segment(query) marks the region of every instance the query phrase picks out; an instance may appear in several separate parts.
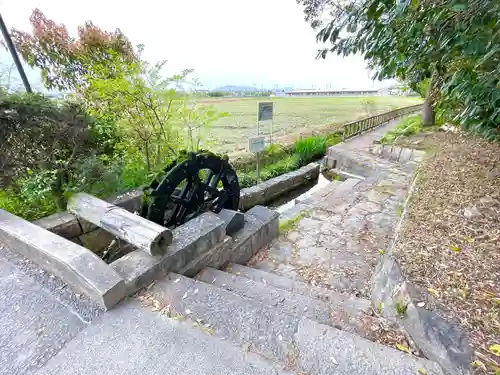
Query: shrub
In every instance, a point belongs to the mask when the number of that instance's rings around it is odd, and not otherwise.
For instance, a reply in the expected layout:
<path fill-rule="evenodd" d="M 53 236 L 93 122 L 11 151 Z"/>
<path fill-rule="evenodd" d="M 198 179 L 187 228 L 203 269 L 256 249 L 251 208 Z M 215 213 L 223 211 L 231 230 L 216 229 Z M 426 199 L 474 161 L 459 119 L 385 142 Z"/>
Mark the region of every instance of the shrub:
<path fill-rule="evenodd" d="M 57 207 L 54 200 L 51 195 L 33 196 L 35 195 L 26 196 L 20 191 L 15 191 L 12 187 L 4 190 L 0 190 L 0 208 L 31 221 L 36 220 L 49 215 L 57 211 Z"/>
<path fill-rule="evenodd" d="M 2 125 L 0 129 L 0 139 L 2 146 L 0 150 L 0 169 L 3 173 L 0 177 L 0 187 L 7 187 L 17 180 L 27 178 L 26 172 L 35 173 L 28 179 L 39 178 L 33 188 L 50 189 L 59 207 L 64 208 L 63 186 L 74 163 L 100 151 L 99 146 L 93 138 L 89 126 L 91 120 L 84 109 L 79 103 L 72 101 L 55 101 L 38 94 L 8 94 L 0 98 L 0 117 Z"/>
<path fill-rule="evenodd" d="M 394 129 L 390 131 L 382 137 L 380 143 L 389 144 L 396 142 L 400 137 L 404 137 L 419 133 L 421 132 L 422 128 L 422 120 L 420 115 L 412 115 L 403 119 L 398 123 Z"/>
<path fill-rule="evenodd" d="M 297 169 L 301 166 L 300 161 L 301 159 L 299 155 L 295 154 L 293 155 L 289 155 L 277 162 L 272 164 L 267 165 L 262 167 L 260 177 L 262 181 L 265 181 L 283 174 Z M 252 186 L 258 183 L 257 178 L 257 173 L 255 169 L 250 171 L 237 171 L 240 187 L 243 188 Z"/>
<path fill-rule="evenodd" d="M 331 133 L 326 136 L 326 141 L 327 147 L 330 147 L 339 143 L 342 141 L 342 133 Z"/>

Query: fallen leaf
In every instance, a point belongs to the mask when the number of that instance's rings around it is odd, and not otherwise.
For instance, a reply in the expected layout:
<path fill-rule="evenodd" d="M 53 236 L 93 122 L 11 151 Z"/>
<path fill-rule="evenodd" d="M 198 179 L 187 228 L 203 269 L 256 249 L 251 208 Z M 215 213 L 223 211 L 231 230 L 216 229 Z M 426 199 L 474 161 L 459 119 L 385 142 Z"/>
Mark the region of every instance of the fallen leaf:
<path fill-rule="evenodd" d="M 380 249 L 379 252 L 382 256 L 383 255 L 385 254 L 385 250 L 384 249 Z"/>
<path fill-rule="evenodd" d="M 459 252 L 461 251 L 460 247 L 459 247 L 455 245 L 451 245 L 450 244 L 449 249 L 454 252 Z"/>
<path fill-rule="evenodd" d="M 427 291 L 433 295 L 437 297 L 439 297 L 440 294 L 439 293 L 436 289 L 431 288 L 427 288 Z"/>
<path fill-rule="evenodd" d="M 401 344 L 398 343 L 395 345 L 398 350 L 408 353 L 410 353 L 409 348 Z"/>
<path fill-rule="evenodd" d="M 417 370 L 419 374 L 425 375 L 427 374 L 425 369 L 420 368 Z"/>
<path fill-rule="evenodd" d="M 500 356 L 500 344 L 494 344 L 489 347 L 489 351 L 491 351 L 494 355 L 499 356 Z"/>
<path fill-rule="evenodd" d="M 464 241 L 468 242 L 469 243 L 470 243 L 474 242 L 474 238 L 470 237 L 466 237 L 468 236 L 464 237 Z"/>
<path fill-rule="evenodd" d="M 471 363 L 471 364 L 473 368 L 486 368 L 484 364 L 484 363 L 479 360 L 476 360 Z"/>

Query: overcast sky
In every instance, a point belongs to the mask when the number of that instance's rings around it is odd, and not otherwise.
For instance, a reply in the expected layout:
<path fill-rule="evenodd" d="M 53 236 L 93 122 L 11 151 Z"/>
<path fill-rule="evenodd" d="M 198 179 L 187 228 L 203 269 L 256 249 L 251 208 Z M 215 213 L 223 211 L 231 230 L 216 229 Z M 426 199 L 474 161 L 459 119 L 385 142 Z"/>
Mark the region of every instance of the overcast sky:
<path fill-rule="evenodd" d="M 329 84 L 334 88 L 377 88 L 388 84 L 372 81 L 361 57 L 342 58 L 332 55 L 322 62 L 315 59 L 317 49 L 315 33 L 303 19 L 302 7 L 293 0 L 189 0 L 137 1 L 121 0 L 0 0 L 0 11 L 8 27 L 30 30 L 29 17 L 32 10 L 37 7 L 48 17 L 66 25 L 72 34 L 76 33 L 77 26 L 88 20 L 106 30 L 121 29 L 135 45 L 143 43 L 146 47 L 144 57 L 151 61 L 168 59 L 167 70 L 172 72 L 192 67 L 206 88 L 213 88 L 227 84 L 238 85 L 254 85 L 272 88 L 276 85 L 292 85 L 296 88 L 324 88 Z M 37 79 L 38 74 L 30 72 L 30 80 Z M 2 51 L 2 61 L 8 59 L 8 54 Z"/>

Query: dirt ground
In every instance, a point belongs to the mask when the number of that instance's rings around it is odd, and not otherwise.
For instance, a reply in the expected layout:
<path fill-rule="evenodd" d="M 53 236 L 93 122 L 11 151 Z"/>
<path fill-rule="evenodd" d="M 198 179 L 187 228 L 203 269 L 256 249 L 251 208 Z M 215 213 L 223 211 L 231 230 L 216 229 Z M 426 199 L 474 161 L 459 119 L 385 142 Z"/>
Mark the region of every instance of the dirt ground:
<path fill-rule="evenodd" d="M 402 141 L 408 146 L 424 149 L 428 152 L 428 159 L 420 169 L 417 179 L 415 192 L 410 201 L 408 215 L 403 225 L 401 236 L 395 250 L 405 273 L 413 283 L 427 290 L 431 298 L 426 304 L 426 308 L 435 309 L 448 319 L 457 323 L 469 334 L 475 356 L 473 366 L 478 374 L 500 374 L 500 144 L 486 141 L 461 132 L 455 133 L 440 132 L 413 136 Z"/>

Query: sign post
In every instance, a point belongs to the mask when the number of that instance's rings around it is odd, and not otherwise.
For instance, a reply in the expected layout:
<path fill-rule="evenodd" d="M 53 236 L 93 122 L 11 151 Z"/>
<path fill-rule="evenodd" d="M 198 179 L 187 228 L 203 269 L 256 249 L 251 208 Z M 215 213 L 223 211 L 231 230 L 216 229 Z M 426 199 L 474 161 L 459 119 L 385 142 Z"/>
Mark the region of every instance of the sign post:
<path fill-rule="evenodd" d="M 271 121 L 270 130 L 270 134 L 269 143 L 272 144 L 273 140 L 273 102 L 260 102 L 259 104 L 258 119 L 258 135 L 259 133 L 259 129 L 261 120 L 262 121 L 266 121 L 270 120 Z"/>
<path fill-rule="evenodd" d="M 257 159 L 257 180 L 260 181 L 260 154 L 265 148 L 265 138 L 264 136 L 256 135 L 258 136 L 251 137 L 249 138 L 248 143 L 248 148 L 249 152 L 256 153 Z"/>
<path fill-rule="evenodd" d="M 257 163 L 257 180 L 260 181 L 260 153 L 265 150 L 265 137 L 260 135 L 260 122 L 263 121 L 271 120 L 270 139 L 270 144 L 272 144 L 272 132 L 273 106 L 273 102 L 260 102 L 258 108 L 257 134 L 256 136 L 249 138 L 248 148 L 250 152 L 256 153 Z"/>

